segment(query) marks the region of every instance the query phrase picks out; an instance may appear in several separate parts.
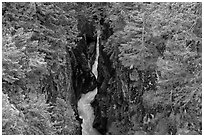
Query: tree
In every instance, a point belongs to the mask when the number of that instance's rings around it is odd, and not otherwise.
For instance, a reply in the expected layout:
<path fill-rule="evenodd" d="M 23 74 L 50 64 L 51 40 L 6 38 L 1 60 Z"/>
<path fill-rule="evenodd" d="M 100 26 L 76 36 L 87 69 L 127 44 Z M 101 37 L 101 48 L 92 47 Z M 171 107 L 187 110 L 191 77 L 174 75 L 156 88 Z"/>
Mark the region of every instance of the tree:
<path fill-rule="evenodd" d="M 187 80 L 197 79 L 201 73 L 201 65 L 200 50 L 201 39 L 199 38 L 200 34 L 194 34 L 196 30 L 202 26 L 197 22 L 201 18 L 201 14 L 199 8 L 200 3 L 114 3 L 110 13 L 110 19 L 115 29 L 115 33 L 111 36 L 106 44 L 105 49 L 110 56 L 110 59 L 113 63 L 114 68 L 122 68 L 115 65 L 118 64 L 118 58 L 119 58 L 121 65 L 129 70 L 130 78 L 135 81 L 132 86 L 137 88 L 136 92 L 133 93 L 140 98 L 142 96 L 144 103 L 140 102 L 142 104 L 140 110 L 142 112 L 143 105 L 148 110 L 141 114 L 142 120 L 146 114 L 147 115 L 149 109 L 155 109 L 154 115 L 158 112 L 157 107 L 161 103 L 163 108 L 170 105 L 172 108 L 177 107 L 175 99 L 176 97 L 180 103 L 180 97 L 186 98 L 185 102 L 189 102 L 197 92 L 199 94 L 200 89 L 199 82 L 193 86 L 190 86 L 186 83 L 192 83 Z M 120 20 L 125 20 L 125 25 L 117 25 L 117 22 L 123 22 Z M 198 69 L 193 69 L 191 62 L 197 62 L 197 65 L 193 65 Z M 189 89 L 190 94 L 184 91 L 183 86 Z M 180 94 L 176 89 L 181 89 L 185 94 Z M 192 69 L 198 74 L 189 74 Z M 129 88 L 129 94 L 134 91 Z M 121 76 L 117 69 L 117 76 Z M 171 110 L 171 113 L 176 113 L 175 110 Z M 191 61 L 186 64 L 186 59 Z M 121 94 L 117 92 L 122 90 L 118 89 L 116 94 Z M 193 124 L 190 122 L 193 127 L 198 124 Z M 167 65 L 162 66 L 163 63 Z M 195 48 L 193 49 L 189 45 Z M 161 79 L 165 77 L 165 80 Z M 198 121 L 193 123 L 199 123 Z M 183 111 L 179 113 L 182 114 Z M 122 26 L 124 27 L 117 27 Z"/>
<path fill-rule="evenodd" d="M 19 109 L 24 108 L 24 104 L 20 103 L 27 99 L 31 101 L 30 94 L 40 96 L 44 93 L 46 95 L 45 102 L 55 104 L 57 100 L 57 96 L 65 100 L 67 104 L 71 104 L 73 109 L 75 109 L 72 98 L 74 99 L 74 92 L 72 88 L 72 79 L 71 58 L 69 54 L 69 48 L 74 47 L 76 44 L 78 32 L 77 27 L 77 21 L 75 17 L 75 10 L 71 8 L 73 4 L 71 3 L 67 3 L 63 5 L 59 3 L 54 4 L 52 3 L 3 3 L 3 32 L 3 69 L 4 93 L 8 94 L 11 101 Z M 28 107 L 22 111 L 29 114 Z M 39 131 L 38 134 L 46 134 L 48 133 Z M 72 132 L 62 132 L 68 134 Z M 48 106 L 42 109 L 48 109 Z M 31 107 L 35 104 L 31 103 Z M 31 120 L 33 116 L 28 119 Z M 68 9 L 65 7 L 71 7 Z M 66 117 L 68 116 L 64 115 L 62 116 Z"/>

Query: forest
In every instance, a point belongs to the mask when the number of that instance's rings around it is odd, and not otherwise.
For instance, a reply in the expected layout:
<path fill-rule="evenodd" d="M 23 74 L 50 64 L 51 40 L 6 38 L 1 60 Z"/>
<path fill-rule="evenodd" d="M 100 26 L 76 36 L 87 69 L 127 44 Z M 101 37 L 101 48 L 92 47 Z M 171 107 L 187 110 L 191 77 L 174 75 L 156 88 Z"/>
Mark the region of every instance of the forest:
<path fill-rule="evenodd" d="M 196 2 L 2 2 L 2 126 L 2 135 L 85 135 L 85 119 L 94 130 L 94 134 L 87 131 L 87 134 L 116 135 L 202 135 L 202 2 Z M 90 110 L 84 108 L 82 100 L 89 99 L 88 105 Z M 84 113 L 90 116 L 92 121 L 83 117 Z M 95 88 L 97 92 L 91 96 Z M 93 111 L 92 115 L 88 114 Z"/>

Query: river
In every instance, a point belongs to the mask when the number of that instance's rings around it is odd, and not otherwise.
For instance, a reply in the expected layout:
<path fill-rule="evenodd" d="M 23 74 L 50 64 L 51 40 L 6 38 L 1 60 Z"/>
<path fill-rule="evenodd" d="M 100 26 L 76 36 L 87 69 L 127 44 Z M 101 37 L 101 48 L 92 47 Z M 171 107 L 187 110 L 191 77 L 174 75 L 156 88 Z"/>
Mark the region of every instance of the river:
<path fill-rule="evenodd" d="M 81 127 L 82 125 L 82 135 L 99 135 L 98 131 L 97 130 L 93 128 L 93 124 L 94 118 L 95 118 L 93 109 L 90 103 L 93 101 L 96 95 L 98 90 L 97 87 L 92 91 L 91 91 L 86 94 L 82 94 L 80 100 L 78 102 L 78 107 L 79 117 L 84 120 L 83 121 Z M 96 78 L 98 77 L 98 73 L 97 69 L 98 67 L 99 49 L 99 43 L 100 31 L 97 31 L 97 35 L 96 52 L 96 58 L 94 63 L 92 67 L 92 71 Z"/>

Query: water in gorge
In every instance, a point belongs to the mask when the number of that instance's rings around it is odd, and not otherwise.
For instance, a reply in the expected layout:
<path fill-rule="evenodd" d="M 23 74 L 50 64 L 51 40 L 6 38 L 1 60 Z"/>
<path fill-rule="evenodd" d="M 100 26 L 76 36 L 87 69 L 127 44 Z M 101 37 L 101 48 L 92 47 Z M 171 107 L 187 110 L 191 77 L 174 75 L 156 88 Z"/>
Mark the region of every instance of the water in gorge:
<path fill-rule="evenodd" d="M 97 135 L 99 134 L 96 129 L 94 129 L 92 125 L 93 125 L 94 118 L 95 118 L 93 109 L 90 103 L 93 101 L 96 95 L 98 90 L 97 87 L 92 91 L 91 91 L 86 94 L 82 94 L 80 100 L 78 102 L 78 110 L 80 118 L 83 120 L 82 123 L 82 135 Z M 95 61 L 92 67 L 92 71 L 96 78 L 98 77 L 98 73 L 97 70 L 98 66 L 99 50 L 99 41 L 100 31 L 97 31 L 97 35 L 96 52 L 96 56 Z"/>

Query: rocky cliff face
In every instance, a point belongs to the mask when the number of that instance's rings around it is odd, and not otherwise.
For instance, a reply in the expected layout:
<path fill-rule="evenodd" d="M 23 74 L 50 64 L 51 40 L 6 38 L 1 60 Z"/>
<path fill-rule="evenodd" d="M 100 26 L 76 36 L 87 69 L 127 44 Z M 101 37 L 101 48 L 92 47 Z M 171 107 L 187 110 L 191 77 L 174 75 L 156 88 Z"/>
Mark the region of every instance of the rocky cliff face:
<path fill-rule="evenodd" d="M 77 109 L 76 110 L 78 100 L 80 99 L 82 93 L 88 93 L 86 92 L 93 90 L 97 85 L 98 89 L 98 94 L 97 94 L 95 99 L 92 103 L 92 105 L 94 109 L 95 118 L 94 122 L 93 127 L 103 134 L 107 133 L 106 127 L 108 118 L 107 116 L 108 102 L 109 96 L 107 95 L 107 91 L 108 83 L 114 71 L 111 67 L 111 63 L 109 60 L 109 58 L 103 50 L 103 44 L 111 34 L 112 33 L 110 28 L 108 24 L 104 24 L 104 30 L 102 33 L 99 45 L 100 49 L 99 59 L 98 66 L 98 76 L 97 81 L 91 71 L 91 67 L 89 66 L 92 66 L 95 59 L 95 55 L 96 53 L 95 49 L 96 41 L 96 35 L 95 37 L 94 33 L 96 30 L 93 24 L 89 23 L 84 23 L 85 25 L 79 28 L 82 28 L 80 36 L 83 38 L 78 42 L 77 47 L 73 48 L 74 49 L 69 49 L 69 54 L 71 58 L 72 74 L 72 82 L 74 94 L 72 95 L 75 100 L 71 100 L 76 114 L 77 119 L 80 121 L 81 124 L 81 120 L 79 117 Z M 85 31 L 87 30 L 84 28 L 89 28 L 89 30 Z"/>
<path fill-rule="evenodd" d="M 95 99 L 92 103 L 92 105 L 94 109 L 95 119 L 93 125 L 93 127 L 97 129 L 101 134 L 105 134 L 107 131 L 107 123 L 108 119 L 107 112 L 109 106 L 110 100 L 110 96 L 107 91 L 108 89 L 108 83 L 111 77 L 111 68 L 108 67 L 109 64 L 110 66 L 110 62 L 107 58 L 106 55 L 103 51 L 102 47 L 101 45 L 100 51 L 101 55 L 100 53 L 99 60 L 99 64 L 98 68 L 99 76 L 97 80 L 98 84 L 98 93 L 95 98 Z"/>

